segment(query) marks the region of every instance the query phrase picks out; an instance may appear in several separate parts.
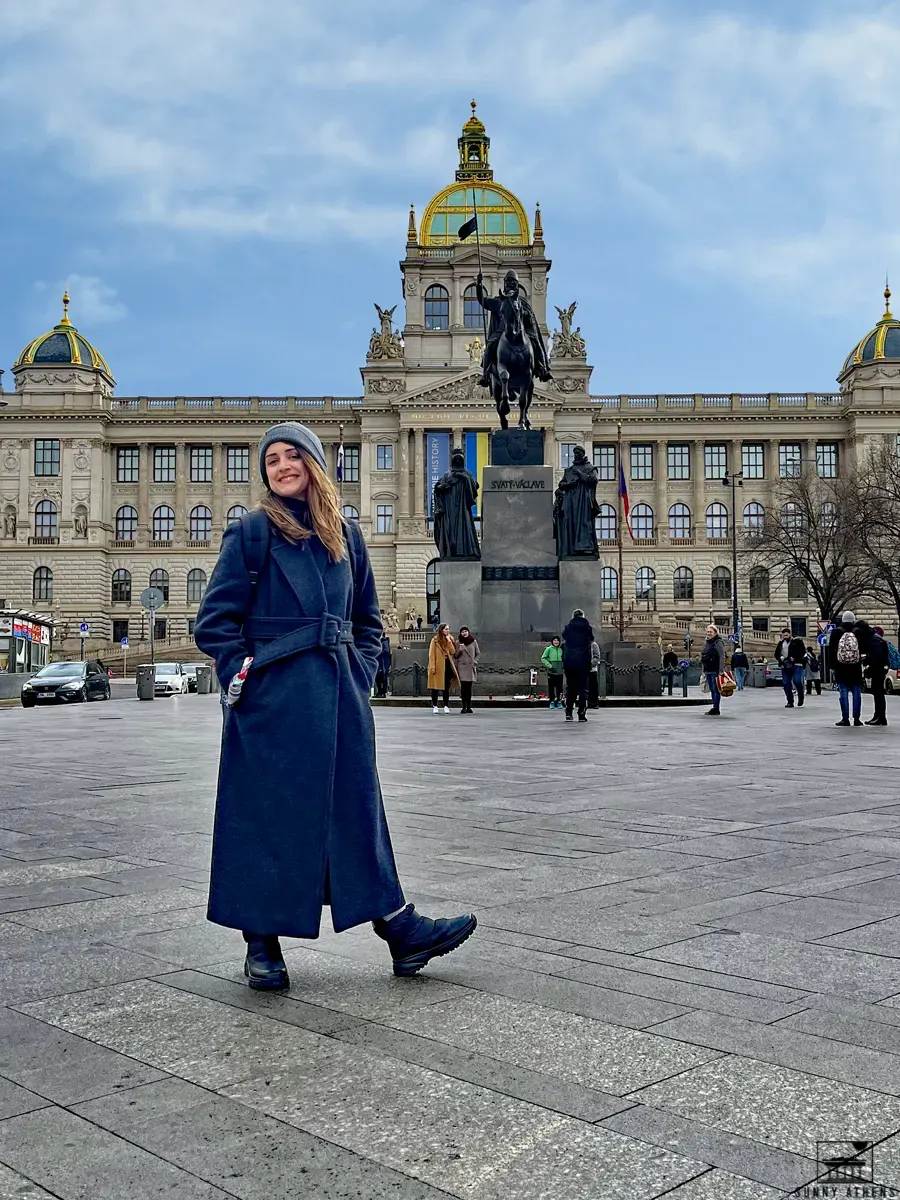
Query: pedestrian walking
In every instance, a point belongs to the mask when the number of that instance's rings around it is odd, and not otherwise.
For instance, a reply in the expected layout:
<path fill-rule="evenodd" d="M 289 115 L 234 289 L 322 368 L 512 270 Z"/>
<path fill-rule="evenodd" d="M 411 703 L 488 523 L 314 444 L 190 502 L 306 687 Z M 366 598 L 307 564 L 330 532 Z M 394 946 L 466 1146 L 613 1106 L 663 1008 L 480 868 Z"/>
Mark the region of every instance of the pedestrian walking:
<path fill-rule="evenodd" d="M 579 722 L 586 722 L 587 688 L 591 659 L 592 628 L 586 619 L 582 609 L 578 608 L 573 611 L 573 616 L 563 630 L 563 664 L 566 681 L 566 721 L 572 721 L 574 708 L 577 702 L 578 718 Z"/>
<path fill-rule="evenodd" d="M 744 690 L 745 682 L 750 665 L 748 657 L 739 643 L 732 654 L 731 666 L 734 673 L 736 685 L 738 691 Z"/>
<path fill-rule="evenodd" d="M 446 623 L 442 623 L 438 627 L 430 643 L 428 661 L 428 684 L 431 694 L 433 713 L 439 713 L 439 699 L 443 699 L 443 712 L 450 713 L 449 698 L 451 689 L 459 684 L 459 678 L 455 663 L 456 644 Z"/>
<path fill-rule="evenodd" d="M 884 629 L 876 625 L 871 631 L 866 656 L 871 692 L 874 704 L 874 717 L 864 724 L 874 726 L 884 726 L 888 724 L 886 717 L 885 681 L 889 668 L 889 652 L 887 643 L 884 638 Z"/>
<path fill-rule="evenodd" d="M 856 617 L 852 611 L 848 610 L 842 614 L 841 623 L 832 632 L 829 642 L 829 660 L 832 665 L 835 680 L 838 686 L 842 720 L 836 722 L 836 726 L 850 726 L 850 706 L 852 701 L 853 726 L 861 727 L 862 652 L 856 632 Z"/>
<path fill-rule="evenodd" d="M 462 704 L 461 709 L 461 715 L 474 714 L 471 704 L 473 685 L 477 677 L 477 664 L 480 654 L 478 643 L 467 626 L 463 626 L 460 630 L 455 655 L 455 663 L 460 686 Z"/>
<path fill-rule="evenodd" d="M 547 673 L 547 685 L 549 705 L 550 709 L 563 709 L 562 696 L 564 678 L 563 667 L 563 654 L 560 636 L 553 636 L 549 645 L 545 647 L 541 657 L 541 662 Z"/>
<path fill-rule="evenodd" d="M 673 690 L 674 677 L 678 669 L 679 661 L 678 656 L 672 644 L 668 644 L 662 660 L 662 671 L 668 686 L 668 694 L 672 696 Z"/>
<path fill-rule="evenodd" d="M 712 706 L 704 715 L 720 715 L 721 695 L 718 682 L 725 669 L 725 647 L 716 625 L 710 624 L 707 628 L 707 638 L 701 653 L 701 664 L 712 701 Z"/>
<path fill-rule="evenodd" d="M 279 937 L 317 938 L 324 904 L 329 906 L 336 933 L 371 920 L 377 935 L 387 942 L 395 975 L 413 975 L 432 958 L 457 948 L 476 928 L 472 914 L 432 921 L 406 903 L 397 872 L 377 774 L 373 718 L 369 698 L 381 645 L 382 625 L 369 555 L 356 523 L 344 521 L 321 442 L 312 430 L 292 421 L 271 428 L 260 443 L 259 470 L 266 489 L 259 508 L 229 526 L 197 618 L 195 637 L 200 650 L 212 657 L 226 691 L 207 918 L 242 932 L 246 947 L 244 972 L 254 990 L 282 990 L 290 985 Z"/>
<path fill-rule="evenodd" d="M 803 638 L 792 635 L 788 628 L 784 628 L 775 650 L 775 656 L 782 673 L 782 683 L 786 698 L 786 708 L 794 708 L 794 690 L 797 695 L 797 707 L 803 707 L 805 692 L 805 666 L 807 650 Z"/>
<path fill-rule="evenodd" d="M 814 648 L 810 646 L 807 652 L 807 656 L 805 672 L 806 694 L 811 695 L 814 688 L 817 695 L 821 695 L 821 661 L 820 656 L 816 653 Z"/>
<path fill-rule="evenodd" d="M 381 640 L 381 647 L 378 659 L 378 668 L 375 679 L 375 698 L 386 698 L 390 675 L 392 656 L 390 640 L 387 635 L 383 634 Z"/>

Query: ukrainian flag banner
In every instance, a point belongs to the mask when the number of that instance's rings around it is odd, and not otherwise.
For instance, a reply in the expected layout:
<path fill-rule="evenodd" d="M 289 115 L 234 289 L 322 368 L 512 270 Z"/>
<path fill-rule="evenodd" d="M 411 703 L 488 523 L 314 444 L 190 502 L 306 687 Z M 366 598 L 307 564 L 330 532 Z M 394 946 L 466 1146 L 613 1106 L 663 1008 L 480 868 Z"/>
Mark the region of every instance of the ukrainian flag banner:
<path fill-rule="evenodd" d="M 485 432 L 470 432 L 465 434 L 465 457 L 466 469 L 472 473 L 479 485 L 479 495 L 476 507 L 476 515 L 480 516 L 482 509 L 483 471 L 488 464 L 489 433 Z"/>

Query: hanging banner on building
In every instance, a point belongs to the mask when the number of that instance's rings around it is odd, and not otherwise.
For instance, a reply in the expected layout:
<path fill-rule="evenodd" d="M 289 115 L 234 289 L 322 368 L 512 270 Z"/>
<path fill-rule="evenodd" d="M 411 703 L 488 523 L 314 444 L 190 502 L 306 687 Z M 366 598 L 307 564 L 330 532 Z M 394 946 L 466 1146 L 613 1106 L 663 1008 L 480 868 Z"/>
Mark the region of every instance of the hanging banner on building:
<path fill-rule="evenodd" d="M 465 448 L 466 468 L 475 478 L 479 485 L 480 490 L 478 500 L 474 510 L 476 515 L 480 515 L 482 510 L 483 470 L 488 465 L 488 448 L 489 434 L 485 432 L 470 432 L 465 434 Z"/>
<path fill-rule="evenodd" d="M 426 461 L 427 511 L 429 518 L 433 518 L 433 493 L 434 487 L 443 474 L 450 470 L 450 433 L 430 433 L 426 433 Z"/>

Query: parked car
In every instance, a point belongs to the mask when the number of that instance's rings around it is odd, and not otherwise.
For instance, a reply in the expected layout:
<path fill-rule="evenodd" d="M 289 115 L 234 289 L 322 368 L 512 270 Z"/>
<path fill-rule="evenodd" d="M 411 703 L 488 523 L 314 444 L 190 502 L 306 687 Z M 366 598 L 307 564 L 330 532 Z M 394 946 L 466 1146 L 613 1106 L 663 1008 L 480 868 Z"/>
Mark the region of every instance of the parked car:
<path fill-rule="evenodd" d="M 777 661 L 765 662 L 765 678 L 766 686 L 774 685 L 777 686 L 782 686 L 782 671 Z"/>
<path fill-rule="evenodd" d="M 110 699 L 110 683 L 107 674 L 96 661 L 89 660 L 85 662 L 71 661 L 52 663 L 45 666 L 23 685 L 21 692 L 22 707 L 32 707 L 40 703 L 72 703 Z"/>
<path fill-rule="evenodd" d="M 180 663 L 170 662 L 168 663 L 157 663 L 155 671 L 155 695 L 161 695 L 184 694 L 189 692 L 189 680 Z"/>
<path fill-rule="evenodd" d="M 181 663 L 180 665 L 188 680 L 188 690 L 193 693 L 197 692 L 197 669 L 199 664 L 195 663 Z"/>

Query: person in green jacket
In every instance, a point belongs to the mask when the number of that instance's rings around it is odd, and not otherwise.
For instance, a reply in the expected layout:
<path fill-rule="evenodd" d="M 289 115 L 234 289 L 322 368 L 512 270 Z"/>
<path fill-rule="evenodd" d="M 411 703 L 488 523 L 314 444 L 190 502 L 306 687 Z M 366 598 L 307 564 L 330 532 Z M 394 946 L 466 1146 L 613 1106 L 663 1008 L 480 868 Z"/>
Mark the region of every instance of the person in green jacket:
<path fill-rule="evenodd" d="M 549 708 L 563 709 L 562 695 L 564 674 L 562 661 L 563 655 L 561 640 L 558 636 L 554 636 L 542 655 L 541 662 L 547 672 L 548 686 Z"/>

